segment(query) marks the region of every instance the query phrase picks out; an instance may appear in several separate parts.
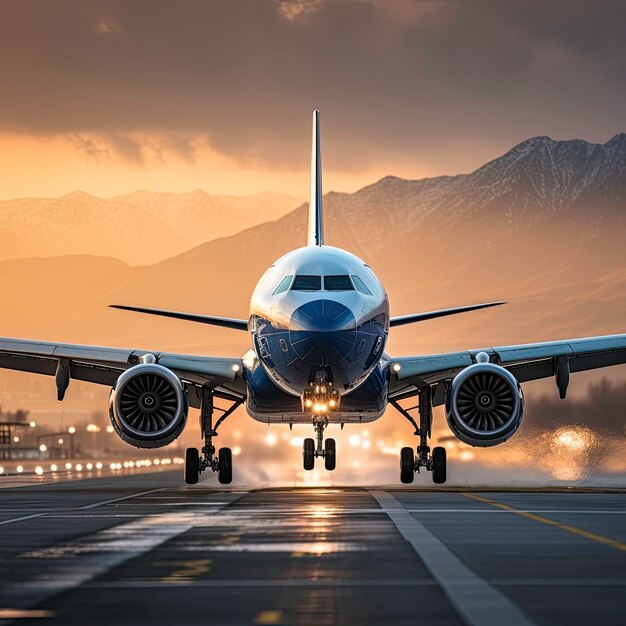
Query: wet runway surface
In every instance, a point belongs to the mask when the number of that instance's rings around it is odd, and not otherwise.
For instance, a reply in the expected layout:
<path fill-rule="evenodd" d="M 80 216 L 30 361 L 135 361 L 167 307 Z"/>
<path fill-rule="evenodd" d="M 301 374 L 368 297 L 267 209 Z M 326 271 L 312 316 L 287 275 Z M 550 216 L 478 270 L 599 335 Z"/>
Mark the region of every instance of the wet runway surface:
<path fill-rule="evenodd" d="M 221 490 L 210 480 L 193 487 L 181 486 L 179 471 L 95 479 L 0 490 L 0 624 L 194 624 L 273 625 L 546 624 L 624 624 L 626 620 L 626 493 L 469 492 L 400 490 L 389 488 Z"/>

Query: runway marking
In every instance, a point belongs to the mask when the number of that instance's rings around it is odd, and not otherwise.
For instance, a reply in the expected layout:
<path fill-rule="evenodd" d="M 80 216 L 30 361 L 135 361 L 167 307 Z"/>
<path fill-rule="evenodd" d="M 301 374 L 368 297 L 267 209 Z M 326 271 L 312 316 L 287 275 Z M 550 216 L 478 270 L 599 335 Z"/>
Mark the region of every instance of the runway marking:
<path fill-rule="evenodd" d="M 46 565 L 35 569 L 41 573 L 28 580 L 17 580 L 12 584 L 0 587 L 0 605 L 10 606 L 20 609 L 27 609 L 40 604 L 49 598 L 78 587 L 88 582 L 130 559 L 135 558 L 186 532 L 202 521 L 203 517 L 191 512 L 171 513 L 147 516 L 142 519 L 121 524 L 69 542 L 20 554 L 13 559 L 20 560 L 46 560 Z M 0 617 L 0 624 L 8 623 Z"/>
<path fill-rule="evenodd" d="M 512 506 L 474 494 L 464 493 L 462 495 L 475 500 L 521 516 L 534 521 L 559 528 L 562 530 L 613 548 L 620 551 L 626 551 L 626 543 L 592 532 L 561 522 L 529 512 L 517 509 Z"/>
<path fill-rule="evenodd" d="M 260 626 L 277 626 L 283 623 L 283 612 L 276 610 L 267 610 L 259 613 L 255 616 L 254 620 L 254 624 Z"/>
<path fill-rule="evenodd" d="M 150 490 L 121 497 L 107 500 L 78 507 L 76 507 L 80 510 L 84 510 L 91 509 L 110 504 L 123 501 L 157 492 L 165 490 L 167 488 L 158 488 Z"/>
<path fill-rule="evenodd" d="M 369 492 L 386 512 L 403 537 L 413 548 L 442 589 L 463 622 L 475 626 L 528 626 L 533 623 L 502 593 L 472 571 L 420 522 L 392 495 L 384 491 L 373 491 Z"/>
<path fill-rule="evenodd" d="M 169 574 L 161 578 L 161 582 L 178 584 L 191 582 L 196 578 L 208 573 L 213 560 L 207 559 L 195 559 L 197 560 L 179 561 L 159 561 L 154 563 L 153 566 L 160 567 L 177 568 Z"/>
<path fill-rule="evenodd" d="M 381 587 L 422 586 L 431 587 L 438 586 L 437 582 L 430 578 L 382 579 L 314 579 L 304 578 L 302 579 L 204 579 L 175 582 L 160 580 L 122 580 L 102 581 L 87 583 L 84 588 L 94 589 L 103 588 L 111 589 L 138 588 L 203 587 L 227 588 L 232 587 L 252 588 L 279 587 Z M 509 586 L 566 587 L 570 586 L 581 587 L 626 587 L 626 579 L 527 579 L 521 578 L 507 579 L 497 579 L 490 579 L 493 586 Z"/>
<path fill-rule="evenodd" d="M 44 513 L 37 513 L 7 520 L 2 521 L 0 522 L 0 526 L 2 526 L 10 524 L 17 522 L 24 521 L 31 519 L 37 518 L 42 516 L 46 514 Z"/>
<path fill-rule="evenodd" d="M 123 588 L 166 588 L 186 586 L 193 587 L 208 587 L 225 588 L 234 587 L 251 588 L 258 587 L 263 588 L 279 587 L 277 588 L 292 587 L 383 587 L 408 586 L 438 586 L 435 580 L 414 578 L 406 579 L 320 579 L 304 578 L 300 579 L 207 579 L 192 580 L 184 583 L 165 582 L 162 580 L 126 580 L 97 582 L 86 584 L 84 588 L 110 588 L 114 589 Z"/>
<path fill-rule="evenodd" d="M 0 608 L 0 619 L 21 619 L 44 618 L 54 617 L 56 614 L 54 611 L 38 609 L 33 610 L 29 610 L 10 608 Z"/>

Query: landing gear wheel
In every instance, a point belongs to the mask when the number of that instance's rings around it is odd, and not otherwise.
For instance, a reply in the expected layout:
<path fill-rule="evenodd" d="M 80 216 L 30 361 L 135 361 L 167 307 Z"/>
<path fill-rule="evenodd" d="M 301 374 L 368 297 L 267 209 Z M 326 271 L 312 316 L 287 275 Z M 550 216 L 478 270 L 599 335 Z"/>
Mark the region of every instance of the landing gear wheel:
<path fill-rule="evenodd" d="M 219 464 L 218 479 L 221 484 L 230 484 L 232 481 L 232 452 L 230 448 L 220 448 L 218 458 Z"/>
<path fill-rule="evenodd" d="M 190 484 L 194 484 L 198 483 L 200 468 L 199 451 L 195 448 L 187 448 L 185 453 L 184 476 L 185 483 Z"/>
<path fill-rule="evenodd" d="M 330 438 L 325 441 L 325 451 L 324 455 L 325 465 L 325 469 L 331 471 L 335 469 L 336 465 L 336 443 L 334 439 Z"/>
<path fill-rule="evenodd" d="M 303 466 L 305 470 L 314 470 L 315 454 L 315 441 L 311 438 L 306 438 L 303 443 Z"/>
<path fill-rule="evenodd" d="M 408 447 L 401 448 L 400 463 L 400 474 L 401 482 L 407 484 L 413 483 L 415 474 L 414 463 L 414 453 L 412 448 Z"/>
<path fill-rule="evenodd" d="M 446 450 L 442 447 L 434 447 L 432 454 L 433 468 L 432 472 L 433 482 L 437 484 L 442 484 L 446 482 L 447 475 L 446 462 Z"/>

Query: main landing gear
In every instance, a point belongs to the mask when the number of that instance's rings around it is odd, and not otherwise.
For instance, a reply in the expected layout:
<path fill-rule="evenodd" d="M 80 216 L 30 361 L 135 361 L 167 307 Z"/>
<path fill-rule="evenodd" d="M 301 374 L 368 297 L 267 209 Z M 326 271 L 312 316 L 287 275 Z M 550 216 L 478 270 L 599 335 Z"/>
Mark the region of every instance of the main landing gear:
<path fill-rule="evenodd" d="M 313 423 L 316 435 L 316 440 L 309 438 L 305 439 L 303 443 L 303 466 L 305 470 L 314 470 L 315 458 L 320 457 L 324 458 L 325 469 L 331 471 L 335 469 L 336 465 L 336 442 L 333 438 L 327 439 L 324 443 L 323 434 L 324 430 L 328 423 L 328 418 L 324 416 L 314 416 Z"/>
<path fill-rule="evenodd" d="M 400 478 L 402 483 L 409 484 L 414 481 L 415 472 L 419 472 L 422 467 L 431 472 L 434 484 L 442 484 L 446 482 L 447 474 L 446 450 L 442 447 L 435 447 L 430 455 L 430 448 L 428 444 L 428 439 L 431 435 L 432 417 L 432 388 L 428 386 L 418 390 L 419 401 L 417 405 L 408 409 L 403 408 L 396 400 L 390 402 L 415 428 L 415 435 L 419 437 L 419 444 L 414 455 L 413 448 L 407 447 L 402 448 L 400 459 Z M 409 412 L 414 409 L 418 409 L 419 419 L 419 426 Z"/>
<path fill-rule="evenodd" d="M 208 469 L 218 473 L 218 479 L 221 484 L 228 484 L 232 482 L 232 452 L 230 448 L 221 448 L 216 456 L 216 450 L 212 442 L 212 438 L 217 436 L 218 426 L 243 403 L 237 399 L 228 409 L 222 409 L 214 406 L 214 398 L 212 389 L 203 386 L 200 419 L 201 432 L 204 439 L 204 445 L 200 454 L 197 448 L 187 448 L 185 457 L 184 476 L 186 484 L 194 484 L 198 482 L 200 473 Z M 223 413 L 213 426 L 213 410 L 218 410 Z"/>

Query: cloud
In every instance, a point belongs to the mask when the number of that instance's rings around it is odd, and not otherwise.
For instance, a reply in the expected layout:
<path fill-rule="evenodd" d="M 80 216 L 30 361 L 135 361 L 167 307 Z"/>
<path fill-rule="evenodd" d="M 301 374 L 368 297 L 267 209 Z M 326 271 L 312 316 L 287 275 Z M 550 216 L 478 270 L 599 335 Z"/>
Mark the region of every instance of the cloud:
<path fill-rule="evenodd" d="M 237 0 L 230 2 L 145 0 L 99 0 L 89 3 L 67 0 L 44 4 L 30 0 L 6 0 L 0 10 L 0 85 L 0 132 L 104 137 L 114 156 L 139 162 L 146 148 L 131 138 L 143 136 L 207 137 L 213 149 L 230 158 L 278 169 L 307 169 L 309 115 L 313 107 L 322 109 L 326 167 L 345 172 L 360 172 L 383 162 L 435 163 L 445 173 L 464 169 L 533 134 L 604 140 L 626 127 L 623 103 L 626 93 L 626 2 L 605 0 L 593 3 L 565 0 L 519 2 L 512 0 L 441 1 Z M 194 152 L 182 145 L 180 155 Z"/>
<path fill-rule="evenodd" d="M 98 161 L 120 159 L 132 164 L 143 165 L 149 164 L 154 161 L 164 165 L 172 157 L 180 159 L 189 163 L 195 163 L 199 150 L 208 144 L 207 138 L 203 136 L 183 136 L 174 134 L 134 136 L 109 133 L 101 135 L 75 133 L 66 136 L 66 140 L 80 152 L 90 159 Z"/>
<path fill-rule="evenodd" d="M 321 9 L 322 0 L 279 0 L 276 2 L 278 13 L 291 22 L 317 11 Z"/>

